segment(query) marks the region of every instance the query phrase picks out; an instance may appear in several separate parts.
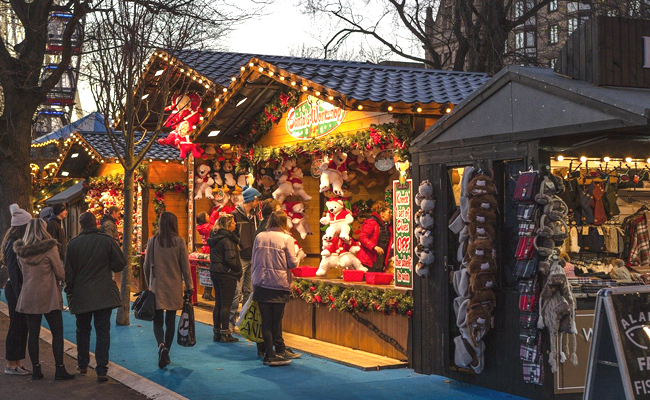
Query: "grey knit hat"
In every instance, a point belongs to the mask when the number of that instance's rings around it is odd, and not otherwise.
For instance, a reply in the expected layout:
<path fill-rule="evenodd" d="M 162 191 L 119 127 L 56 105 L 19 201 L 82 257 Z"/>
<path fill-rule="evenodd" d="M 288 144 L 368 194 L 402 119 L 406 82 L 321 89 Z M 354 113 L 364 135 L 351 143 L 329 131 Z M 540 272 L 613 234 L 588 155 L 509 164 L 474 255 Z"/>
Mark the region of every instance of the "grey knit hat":
<path fill-rule="evenodd" d="M 33 217 L 26 211 L 22 209 L 16 204 L 12 204 L 9 208 L 12 216 L 11 221 L 11 226 L 13 227 L 26 225 Z"/>

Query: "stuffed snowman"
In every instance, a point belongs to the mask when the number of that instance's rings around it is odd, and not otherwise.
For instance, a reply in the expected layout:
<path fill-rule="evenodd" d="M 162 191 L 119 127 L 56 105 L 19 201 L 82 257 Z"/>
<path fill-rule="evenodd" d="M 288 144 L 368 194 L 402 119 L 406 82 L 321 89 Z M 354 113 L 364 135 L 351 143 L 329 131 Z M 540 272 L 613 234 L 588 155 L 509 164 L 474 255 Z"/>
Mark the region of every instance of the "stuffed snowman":
<path fill-rule="evenodd" d="M 331 185 L 334 194 L 339 196 L 343 194 L 342 184 L 348 177 L 346 167 L 347 154 L 339 151 L 334 154 L 329 162 L 321 164 L 320 168 L 321 172 L 320 181 L 320 192 L 324 192 L 330 189 Z"/>
<path fill-rule="evenodd" d="M 350 226 L 353 223 L 354 219 L 351 213 L 346 209 L 342 199 L 338 198 L 333 198 L 326 202 L 326 206 L 328 211 L 324 217 L 319 220 L 322 225 L 328 225 L 323 239 L 332 240 L 335 236 L 339 236 L 344 240 L 349 240 Z"/>

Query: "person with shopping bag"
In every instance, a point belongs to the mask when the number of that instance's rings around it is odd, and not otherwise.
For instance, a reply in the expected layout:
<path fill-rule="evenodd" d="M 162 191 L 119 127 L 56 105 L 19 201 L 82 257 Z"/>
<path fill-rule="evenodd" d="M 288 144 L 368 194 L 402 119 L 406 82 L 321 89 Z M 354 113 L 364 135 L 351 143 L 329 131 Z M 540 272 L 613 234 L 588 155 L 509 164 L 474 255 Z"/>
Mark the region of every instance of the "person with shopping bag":
<path fill-rule="evenodd" d="M 264 340 L 266 352 L 263 361 L 263 365 L 279 366 L 291 363 L 290 357 L 286 357 L 282 349 L 273 348 L 277 337 L 281 336 L 284 308 L 290 297 L 291 274 L 290 270 L 298 266 L 299 261 L 296 256 L 294 238 L 286 232 L 289 231 L 287 214 L 280 210 L 272 213 L 269 218 L 267 225 L 267 230 L 258 234 L 254 241 L 252 263 L 253 300 L 259 304 L 259 308 L 262 318 L 262 333 Z"/>
<path fill-rule="evenodd" d="M 215 305 L 213 311 L 213 341 L 217 342 L 228 343 L 238 342 L 238 339 L 233 337 L 229 327 L 230 309 L 233 302 L 238 281 L 242 276 L 242 264 L 239 254 L 239 236 L 236 230 L 237 225 L 233 214 L 225 214 L 220 216 L 213 228 L 207 243 L 210 248 L 210 274 L 215 290 Z"/>
<path fill-rule="evenodd" d="M 148 287 L 155 295 L 156 310 L 153 321 L 153 328 L 158 347 L 158 365 L 161 369 L 170 363 L 169 351 L 174 339 L 176 324 L 176 312 L 183 307 L 183 294 L 182 282 L 185 282 L 185 295 L 189 297 L 193 292 L 193 286 L 190 269 L 188 251 L 185 243 L 178 233 L 178 221 L 176 216 L 169 212 L 163 212 L 160 217 L 158 233 L 148 240 L 143 268 L 144 276 Z"/>

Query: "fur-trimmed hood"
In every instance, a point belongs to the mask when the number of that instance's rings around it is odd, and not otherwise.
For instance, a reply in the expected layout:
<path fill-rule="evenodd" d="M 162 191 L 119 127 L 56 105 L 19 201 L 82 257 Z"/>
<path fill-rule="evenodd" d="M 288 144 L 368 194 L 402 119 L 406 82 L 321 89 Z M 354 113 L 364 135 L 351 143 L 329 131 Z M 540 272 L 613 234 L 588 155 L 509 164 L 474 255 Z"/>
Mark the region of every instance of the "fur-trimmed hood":
<path fill-rule="evenodd" d="M 55 248 L 60 251 L 58 243 L 56 239 L 49 239 L 30 245 L 25 245 L 23 239 L 15 241 L 13 246 L 14 250 L 18 257 L 22 259 L 32 259 L 31 262 L 39 263 L 42 259 L 45 254 L 53 248 Z"/>

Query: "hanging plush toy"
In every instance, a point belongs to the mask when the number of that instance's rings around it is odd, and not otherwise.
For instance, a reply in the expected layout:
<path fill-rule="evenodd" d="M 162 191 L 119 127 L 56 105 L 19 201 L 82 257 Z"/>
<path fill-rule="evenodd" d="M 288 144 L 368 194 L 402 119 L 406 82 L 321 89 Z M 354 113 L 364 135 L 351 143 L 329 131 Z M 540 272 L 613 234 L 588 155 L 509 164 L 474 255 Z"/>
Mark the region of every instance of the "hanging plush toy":
<path fill-rule="evenodd" d="M 262 198 L 264 199 L 273 197 L 273 188 L 276 184 L 272 169 L 269 166 L 259 169 L 258 181 L 258 189 L 262 194 Z"/>
<path fill-rule="evenodd" d="M 207 239 L 209 238 L 211 229 L 213 225 L 208 219 L 207 213 L 203 212 L 197 216 L 197 226 L 196 228 L 202 239 L 203 246 L 201 247 L 200 252 L 206 254 L 210 254 L 210 249 L 207 243 Z"/>
<path fill-rule="evenodd" d="M 319 268 L 316 273 L 317 276 L 325 276 L 328 269 L 338 267 L 339 263 L 338 243 L 339 239 L 338 237 L 328 240 L 323 236 L 322 245 L 322 250 L 321 254 L 322 258 L 320 263 Z"/>
<path fill-rule="evenodd" d="M 293 227 L 297 230 L 303 240 L 309 235 L 313 234 L 307 222 L 308 217 L 305 213 L 305 207 L 303 203 L 299 202 L 286 202 L 282 205 L 288 215 Z"/>
<path fill-rule="evenodd" d="M 313 198 L 306 193 L 303 187 L 303 181 L 304 175 L 302 169 L 296 166 L 295 166 L 287 171 L 288 176 L 288 180 L 292 185 L 292 190 L 293 194 L 301 197 L 303 201 L 309 201 Z"/>
<path fill-rule="evenodd" d="M 222 178 L 225 185 L 230 191 L 235 191 L 237 183 L 235 179 L 234 171 L 234 166 L 230 160 L 225 160 L 222 165 L 222 172 L 223 170 Z"/>
<path fill-rule="evenodd" d="M 277 188 L 272 194 L 274 199 L 280 202 L 284 202 L 285 199 L 293 194 L 293 187 L 292 183 L 288 179 L 289 177 L 288 172 L 284 166 L 281 166 L 273 172 L 277 180 Z"/>
<path fill-rule="evenodd" d="M 201 98 L 197 93 L 189 94 L 175 95 L 172 100 L 172 104 L 164 109 L 167 111 L 172 111 L 164 123 L 164 127 L 173 127 L 172 131 L 166 138 L 157 140 L 159 143 L 165 145 L 172 145 L 176 147 L 180 150 L 180 157 L 184 158 L 190 153 L 196 158 L 208 158 L 203 156 L 204 150 L 199 146 L 193 143 L 190 138 L 191 134 L 202 120 Z"/>
<path fill-rule="evenodd" d="M 331 241 L 335 236 L 339 236 L 344 240 L 349 240 L 350 228 L 350 224 L 352 224 L 354 220 L 351 213 L 346 209 L 342 199 L 338 198 L 333 198 L 326 202 L 327 214 L 319 220 L 322 225 L 329 225 L 323 238 Z"/>
<path fill-rule="evenodd" d="M 211 175 L 214 181 L 214 188 L 216 189 L 220 189 L 223 185 L 223 180 L 221 174 L 221 165 L 220 160 L 216 159 L 212 162 L 212 170 Z"/>
<path fill-rule="evenodd" d="M 210 175 L 210 167 L 206 164 L 202 164 L 197 168 L 195 181 L 196 185 L 196 194 L 194 198 L 196 200 L 203 198 L 204 194 L 207 199 L 211 199 L 214 197 L 212 193 L 212 186 L 214 183 L 214 181 Z"/>
<path fill-rule="evenodd" d="M 331 185 L 334 194 L 338 196 L 343 195 L 342 183 L 348 178 L 347 174 L 346 165 L 347 154 L 339 151 L 334 154 L 329 162 L 321 164 L 320 168 L 321 172 L 320 181 L 320 192 L 328 191 Z"/>
<path fill-rule="evenodd" d="M 356 255 L 360 249 L 359 245 L 351 238 L 347 241 L 339 240 L 338 252 L 339 254 L 339 267 L 343 269 L 350 269 L 361 270 L 367 273 L 368 269 L 362 265 L 360 261 L 356 256 Z"/>

